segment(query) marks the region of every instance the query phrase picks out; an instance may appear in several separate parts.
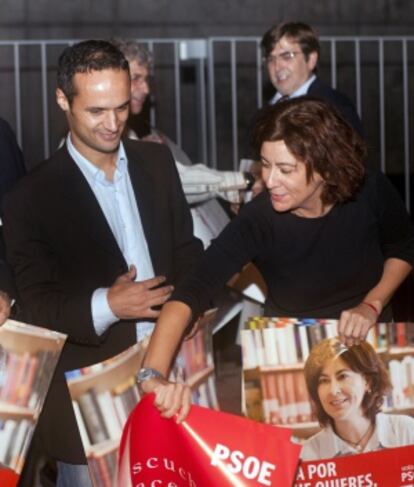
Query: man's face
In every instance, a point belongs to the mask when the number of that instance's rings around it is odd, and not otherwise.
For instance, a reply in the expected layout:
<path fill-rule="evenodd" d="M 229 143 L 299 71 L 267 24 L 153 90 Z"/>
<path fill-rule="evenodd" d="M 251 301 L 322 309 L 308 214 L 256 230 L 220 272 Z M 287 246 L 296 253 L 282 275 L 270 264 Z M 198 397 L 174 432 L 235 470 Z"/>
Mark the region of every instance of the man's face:
<path fill-rule="evenodd" d="M 317 52 L 313 52 L 309 54 L 308 60 L 306 60 L 304 55 L 298 42 L 293 39 L 284 36 L 278 42 L 266 60 L 269 77 L 273 85 L 280 94 L 290 96 L 310 77 L 316 65 L 318 57 Z"/>
<path fill-rule="evenodd" d="M 102 155 L 115 153 L 118 149 L 122 133 L 128 117 L 130 96 L 130 83 L 128 73 L 123 70 L 107 69 L 100 71 L 93 71 L 85 73 L 76 73 L 73 80 L 76 93 L 71 104 L 61 90 L 57 90 L 57 102 L 66 115 L 71 133 L 72 142 L 79 152 L 93 163 Z"/>
<path fill-rule="evenodd" d="M 149 86 L 149 71 L 148 67 L 142 64 L 140 64 L 135 60 L 131 60 L 133 61 L 129 61 L 129 66 L 131 81 L 131 91 L 130 110 L 133 115 L 137 115 L 141 112 L 146 99 L 150 91 Z"/>

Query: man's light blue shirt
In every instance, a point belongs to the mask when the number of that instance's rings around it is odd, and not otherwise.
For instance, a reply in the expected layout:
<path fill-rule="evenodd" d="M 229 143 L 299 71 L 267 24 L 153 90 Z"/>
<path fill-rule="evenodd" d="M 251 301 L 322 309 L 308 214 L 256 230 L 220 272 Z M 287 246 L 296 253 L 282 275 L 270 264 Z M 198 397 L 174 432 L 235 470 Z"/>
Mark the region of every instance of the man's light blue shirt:
<path fill-rule="evenodd" d="M 89 161 L 77 151 L 72 142 L 69 134 L 67 138 L 67 149 L 84 176 L 97 200 L 100 207 L 109 225 L 128 266 L 135 265 L 137 272 L 137 280 L 141 281 L 154 277 L 154 272 L 145 235 L 143 229 L 139 211 L 128 170 L 128 162 L 122 142 L 120 143 L 113 181 L 109 181 L 102 170 Z M 99 288 L 94 291 L 91 300 L 91 304 L 93 323 L 96 331 L 99 336 L 106 331 L 109 326 L 119 320 L 112 311 L 108 302 L 108 288 Z M 137 323 L 137 337 L 139 341 L 153 330 L 154 324 L 150 322 L 141 322 Z"/>
<path fill-rule="evenodd" d="M 312 75 L 307 81 L 298 88 L 295 92 L 290 95 L 289 94 L 289 99 L 295 98 L 297 97 L 306 95 L 310 86 L 316 78 L 316 75 Z M 272 97 L 272 98 L 268 104 L 273 105 L 279 101 L 283 96 L 283 95 L 278 92 Z"/>

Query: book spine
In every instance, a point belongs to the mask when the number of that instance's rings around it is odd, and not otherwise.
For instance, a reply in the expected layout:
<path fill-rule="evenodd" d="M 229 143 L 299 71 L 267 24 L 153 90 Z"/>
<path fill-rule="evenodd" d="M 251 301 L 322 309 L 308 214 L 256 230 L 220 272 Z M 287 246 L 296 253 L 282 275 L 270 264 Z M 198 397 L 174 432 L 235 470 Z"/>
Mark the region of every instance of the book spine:
<path fill-rule="evenodd" d="M 253 332 L 256 353 L 257 365 L 260 366 L 264 366 L 265 364 L 265 350 L 264 346 L 262 330 L 260 329 L 254 329 Z"/>
<path fill-rule="evenodd" d="M 278 355 L 280 362 L 280 364 L 288 364 L 289 362 L 289 357 L 287 347 L 287 342 L 286 340 L 284 326 L 282 325 L 277 324 L 275 329 L 277 340 L 277 347 Z"/>
<path fill-rule="evenodd" d="M 271 401 L 269 388 L 268 383 L 268 376 L 269 375 L 261 373 L 260 376 L 261 393 L 262 399 L 262 405 L 265 423 L 269 423 L 271 422 L 270 417 L 271 419 Z"/>
<path fill-rule="evenodd" d="M 241 330 L 241 342 L 242 350 L 243 368 L 246 369 L 253 368 L 257 367 L 258 363 L 256 355 L 255 344 L 253 334 L 253 330 L 247 329 L 245 330 Z"/>
<path fill-rule="evenodd" d="M 265 365 L 270 366 L 275 366 L 279 364 L 279 361 L 277 347 L 276 331 L 273 327 L 271 328 L 265 328 L 262 330 L 263 334 L 264 347 L 265 353 Z"/>
<path fill-rule="evenodd" d="M 305 377 L 302 371 L 298 371 L 294 377 L 294 381 L 296 402 L 297 406 L 298 422 L 307 422 L 311 420 L 311 405 L 309 396 L 307 390 L 306 384 Z"/>
<path fill-rule="evenodd" d="M 291 323 L 286 323 L 285 327 L 283 328 L 285 332 L 286 347 L 287 351 L 287 364 L 294 364 L 298 362 L 298 356 L 297 352 L 295 336 L 294 331 L 294 325 Z"/>
<path fill-rule="evenodd" d="M 78 403 L 74 400 L 72 400 L 72 405 L 74 412 L 78 428 L 80 433 L 82 444 L 83 446 L 85 451 L 87 451 L 91 445 L 91 444 L 87 431 Z"/>
<path fill-rule="evenodd" d="M 28 406 L 30 397 L 32 393 L 36 374 L 38 370 L 39 363 L 39 359 L 35 356 L 31 356 L 28 368 L 22 382 L 18 399 L 17 404 L 23 406 Z"/>
<path fill-rule="evenodd" d="M 287 420 L 288 424 L 295 424 L 298 420 L 297 406 L 296 402 L 297 402 L 295 395 L 295 389 L 294 372 L 286 372 L 281 374 L 284 380 L 284 386 L 286 398 L 286 410 Z"/>
<path fill-rule="evenodd" d="M 33 429 L 30 421 L 26 419 L 23 419 L 19 421 L 17 428 L 15 432 L 15 437 L 13 443 L 13 447 L 11 448 L 10 455 L 9 466 L 14 470 L 19 473 L 20 473 L 23 467 L 24 461 L 24 457 L 25 445 L 29 446 L 28 445 Z"/>
<path fill-rule="evenodd" d="M 284 373 L 275 373 L 274 376 L 276 380 L 277 396 L 279 404 L 279 409 L 278 407 L 279 415 L 279 423 L 286 426 L 289 422 L 289 410 L 288 403 L 285 386 Z"/>
<path fill-rule="evenodd" d="M 298 324 L 297 328 L 299 332 L 299 337 L 301 349 L 301 357 L 303 362 L 305 362 L 309 355 L 309 345 L 307 332 L 306 325 Z"/>
<path fill-rule="evenodd" d="M 391 360 L 389 363 L 389 372 L 392 385 L 393 386 L 392 391 L 392 407 L 396 408 L 400 408 L 404 406 L 404 396 L 402 374 L 400 361 L 396 360 Z"/>
<path fill-rule="evenodd" d="M 79 406 L 88 432 L 88 436 L 93 444 L 95 444 L 103 441 L 109 439 L 109 436 L 104 423 L 99 407 L 92 391 L 89 391 L 79 396 L 78 401 Z"/>
<path fill-rule="evenodd" d="M 4 421 L 0 420 L 0 462 L 8 466 L 9 456 L 8 454 L 10 446 L 12 442 L 13 436 L 18 425 L 17 421 L 9 419 Z"/>
<path fill-rule="evenodd" d="M 123 425 L 126 423 L 128 416 L 127 412 L 124 406 L 122 399 L 119 395 L 115 395 L 113 396 L 114 406 L 121 425 Z"/>
<path fill-rule="evenodd" d="M 394 324 L 396 331 L 396 345 L 400 347 L 404 347 L 407 345 L 405 327 L 406 326 L 404 322 L 398 322 Z"/>

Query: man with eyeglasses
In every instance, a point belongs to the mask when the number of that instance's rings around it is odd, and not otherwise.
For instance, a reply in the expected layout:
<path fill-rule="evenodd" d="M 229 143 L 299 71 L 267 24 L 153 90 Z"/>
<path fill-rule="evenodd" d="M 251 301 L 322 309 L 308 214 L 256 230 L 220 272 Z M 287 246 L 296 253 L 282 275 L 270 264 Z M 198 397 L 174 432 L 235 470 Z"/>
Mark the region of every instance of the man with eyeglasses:
<path fill-rule="evenodd" d="M 270 80 L 277 91 L 269 103 L 274 104 L 284 99 L 307 95 L 322 99 L 335 107 L 361 136 L 363 132 L 361 121 L 351 101 L 343 94 L 333 89 L 318 78 L 315 73 L 320 50 L 319 40 L 310 26 L 299 22 L 291 22 L 273 26 L 264 34 L 261 43 L 264 55 L 264 62 L 267 68 Z"/>

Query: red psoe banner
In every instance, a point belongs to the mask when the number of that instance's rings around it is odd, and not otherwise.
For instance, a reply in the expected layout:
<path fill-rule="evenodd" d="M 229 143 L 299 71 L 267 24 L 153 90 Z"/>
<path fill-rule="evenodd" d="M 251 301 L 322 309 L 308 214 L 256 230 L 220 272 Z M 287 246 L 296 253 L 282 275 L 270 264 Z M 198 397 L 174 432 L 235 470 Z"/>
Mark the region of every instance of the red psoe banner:
<path fill-rule="evenodd" d="M 19 480 L 19 476 L 13 471 L 9 469 L 3 468 L 0 465 L 0 486 L 3 487 L 16 487 Z"/>
<path fill-rule="evenodd" d="M 404 447 L 385 449 L 367 453 L 311 462 L 304 462 L 300 465 L 294 487 L 414 487 L 414 445 Z"/>
<path fill-rule="evenodd" d="M 214 487 L 291 486 L 294 481 L 301 447 L 290 442 L 291 430 L 267 425 L 236 416 L 199 407 L 193 406 L 187 419 L 183 424 L 177 425 L 174 420 L 161 418 L 159 411 L 153 406 L 153 396 L 147 396 L 140 402 L 130 416 L 124 430 L 121 446 L 119 468 L 118 485 L 124 487 Z"/>

